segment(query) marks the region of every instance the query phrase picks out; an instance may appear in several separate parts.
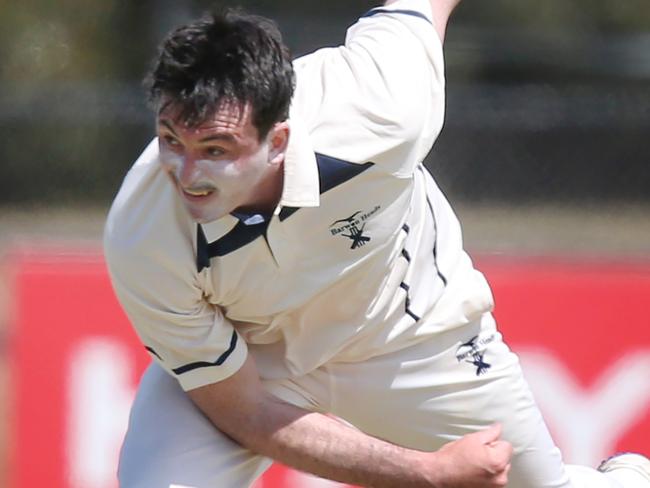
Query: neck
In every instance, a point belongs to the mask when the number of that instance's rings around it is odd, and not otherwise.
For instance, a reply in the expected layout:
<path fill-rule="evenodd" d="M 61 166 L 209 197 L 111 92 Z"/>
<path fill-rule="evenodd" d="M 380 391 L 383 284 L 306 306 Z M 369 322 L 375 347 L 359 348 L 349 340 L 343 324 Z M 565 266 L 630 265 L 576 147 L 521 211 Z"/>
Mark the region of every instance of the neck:
<path fill-rule="evenodd" d="M 242 206 L 236 209 L 237 212 L 248 214 L 258 213 L 267 216 L 271 216 L 281 199 L 283 188 L 284 177 L 283 164 L 273 166 L 273 172 L 268 175 L 254 190 L 253 195 L 254 202 L 249 205 Z"/>

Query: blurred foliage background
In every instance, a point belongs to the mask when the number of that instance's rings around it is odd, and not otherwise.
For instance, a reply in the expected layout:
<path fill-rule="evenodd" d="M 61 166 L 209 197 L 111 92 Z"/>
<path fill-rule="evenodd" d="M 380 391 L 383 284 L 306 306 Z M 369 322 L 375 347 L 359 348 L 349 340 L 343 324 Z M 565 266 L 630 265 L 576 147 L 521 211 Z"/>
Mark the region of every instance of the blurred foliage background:
<path fill-rule="evenodd" d="M 453 202 L 519 204 L 526 203 L 650 203 L 650 143 L 650 0 L 490 0 L 465 0 L 453 16 L 446 43 L 448 102 L 446 128 L 427 161 Z M 213 2 L 194 0 L 99 0 L 91 2 L 76 0 L 0 0 L 0 185 L 0 205 L 108 205 L 123 176 L 153 133 L 153 117 L 146 107 L 140 82 L 162 37 L 170 28 L 215 6 Z M 365 1 L 240 0 L 237 5 L 277 20 L 293 53 L 299 55 L 323 45 L 340 44 L 347 26 L 375 4 Z"/>

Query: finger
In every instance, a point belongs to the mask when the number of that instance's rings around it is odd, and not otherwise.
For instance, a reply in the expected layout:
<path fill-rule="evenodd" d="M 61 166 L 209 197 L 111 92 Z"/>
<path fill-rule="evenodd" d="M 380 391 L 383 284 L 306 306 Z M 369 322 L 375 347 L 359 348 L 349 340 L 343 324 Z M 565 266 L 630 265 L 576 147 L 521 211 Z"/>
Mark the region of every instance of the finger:
<path fill-rule="evenodd" d="M 507 441 L 500 441 L 498 442 L 499 446 L 498 447 L 500 451 L 504 452 L 509 461 L 512 457 L 513 453 L 513 447 L 511 443 Z"/>
<path fill-rule="evenodd" d="M 484 444 L 490 444 L 490 443 L 498 440 L 501 434 L 502 429 L 501 424 L 495 423 L 497 424 L 493 424 L 485 429 L 480 431 L 475 434 L 480 442 Z"/>
<path fill-rule="evenodd" d="M 489 472 L 495 475 L 503 473 L 510 464 L 511 460 L 512 450 L 509 444 L 503 441 L 494 447 L 488 447 L 489 452 L 488 455 L 489 462 L 486 466 Z"/>
<path fill-rule="evenodd" d="M 501 473 L 496 477 L 494 478 L 494 482 L 496 487 L 503 487 L 507 486 L 508 478 L 506 474 L 505 473 Z"/>
<path fill-rule="evenodd" d="M 513 447 L 512 446 L 510 442 L 503 440 L 498 440 L 489 443 L 488 446 L 499 452 L 504 452 L 511 456 Z"/>
<path fill-rule="evenodd" d="M 496 441 L 489 444 L 490 449 L 491 447 L 493 459 L 499 464 L 504 465 L 510 462 L 513 452 L 512 446 L 509 442 L 505 441 Z"/>
<path fill-rule="evenodd" d="M 506 486 L 508 481 L 508 475 L 512 466 L 509 463 L 505 468 L 504 470 L 497 474 L 497 475 L 494 479 L 494 480 L 497 484 L 497 486 Z"/>

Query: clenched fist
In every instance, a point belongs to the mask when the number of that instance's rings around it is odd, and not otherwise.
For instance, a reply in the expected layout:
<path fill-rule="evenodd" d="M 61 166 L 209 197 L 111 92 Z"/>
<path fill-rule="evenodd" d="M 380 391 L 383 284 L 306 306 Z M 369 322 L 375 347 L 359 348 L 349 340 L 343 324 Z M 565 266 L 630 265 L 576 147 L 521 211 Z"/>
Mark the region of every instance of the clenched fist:
<path fill-rule="evenodd" d="M 501 427 L 498 423 L 480 432 L 469 434 L 444 446 L 435 453 L 438 470 L 434 484 L 438 488 L 501 488 L 506 486 L 512 453 L 512 446 L 506 441 L 500 440 Z"/>

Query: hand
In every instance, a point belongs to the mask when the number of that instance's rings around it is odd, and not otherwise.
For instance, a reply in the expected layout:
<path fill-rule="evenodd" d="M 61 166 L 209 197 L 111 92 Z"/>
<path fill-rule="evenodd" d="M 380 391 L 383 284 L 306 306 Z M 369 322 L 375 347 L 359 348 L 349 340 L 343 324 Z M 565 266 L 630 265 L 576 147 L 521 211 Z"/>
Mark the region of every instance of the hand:
<path fill-rule="evenodd" d="M 512 452 L 512 447 L 507 441 L 499 440 L 501 433 L 501 427 L 498 423 L 482 431 L 466 435 L 460 439 L 447 444 L 434 453 L 438 458 L 436 462 L 438 470 L 434 484 L 435 488 L 500 488 L 506 486 Z"/>

